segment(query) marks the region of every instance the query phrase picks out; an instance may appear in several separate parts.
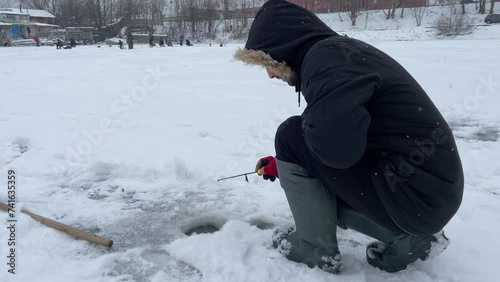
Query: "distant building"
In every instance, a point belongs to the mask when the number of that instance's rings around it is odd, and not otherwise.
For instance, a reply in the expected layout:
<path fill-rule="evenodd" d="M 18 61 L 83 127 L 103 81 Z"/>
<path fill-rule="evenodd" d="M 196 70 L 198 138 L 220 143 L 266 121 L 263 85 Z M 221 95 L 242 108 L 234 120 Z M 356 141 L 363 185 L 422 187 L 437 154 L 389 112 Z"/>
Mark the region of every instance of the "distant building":
<path fill-rule="evenodd" d="M 49 32 L 59 27 L 55 24 L 55 16 L 48 12 L 44 10 L 30 9 L 24 9 L 23 11 L 29 14 L 31 26 L 33 35 L 45 36 L 49 34 Z"/>
<path fill-rule="evenodd" d="M 30 27 L 29 14 L 21 12 L 18 10 L 16 11 L 12 9 L 0 9 L 0 25 L 2 36 L 9 44 L 13 38 L 17 38 L 21 37 L 26 38 L 29 36 L 30 31 Z"/>
<path fill-rule="evenodd" d="M 345 2 L 341 0 L 340 1 L 336 1 L 333 3 L 335 1 L 328 0 L 289 0 L 289 2 L 296 4 L 311 11 L 315 13 L 324 13 L 333 12 L 335 7 L 338 2 Z"/>
<path fill-rule="evenodd" d="M 309 10 L 315 13 L 343 12 L 349 10 L 350 4 L 354 1 L 350 0 L 340 0 L 336 1 L 326 0 L 287 0 L 290 2 L 296 4 Z M 360 10 L 369 10 L 388 9 L 391 5 L 395 5 L 395 7 L 399 7 L 401 5 L 406 8 L 411 7 L 420 7 L 428 5 L 428 0 L 397 0 L 393 1 L 389 0 L 360 0 L 359 4 Z"/>
<path fill-rule="evenodd" d="M 36 23 L 41 23 L 55 25 L 55 19 L 56 17 L 50 13 L 44 10 L 30 9 L 24 9 L 24 12 L 28 13 L 30 17 L 30 21 Z"/>
<path fill-rule="evenodd" d="M 12 39 L 23 38 L 31 38 L 34 36 L 45 36 L 53 29 L 59 27 L 54 24 L 55 16 L 43 10 L 8 8 L 2 8 L 0 11 L 0 45 L 3 46 L 7 42 L 10 46 Z"/>

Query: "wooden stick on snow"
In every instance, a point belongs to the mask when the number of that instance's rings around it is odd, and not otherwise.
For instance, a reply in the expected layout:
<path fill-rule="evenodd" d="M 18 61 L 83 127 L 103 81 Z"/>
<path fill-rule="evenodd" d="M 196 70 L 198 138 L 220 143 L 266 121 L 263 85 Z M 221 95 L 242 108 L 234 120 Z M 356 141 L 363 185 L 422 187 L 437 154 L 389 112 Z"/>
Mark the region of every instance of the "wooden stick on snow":
<path fill-rule="evenodd" d="M 37 221 L 47 226 L 69 234 L 81 239 L 87 240 L 87 241 L 108 247 L 110 247 L 113 245 L 113 241 L 96 235 L 80 229 L 75 228 L 70 226 L 47 218 L 31 212 L 22 208 L 21 212 L 28 215 Z M 0 209 L 9 212 L 10 208 L 7 204 L 0 202 Z"/>

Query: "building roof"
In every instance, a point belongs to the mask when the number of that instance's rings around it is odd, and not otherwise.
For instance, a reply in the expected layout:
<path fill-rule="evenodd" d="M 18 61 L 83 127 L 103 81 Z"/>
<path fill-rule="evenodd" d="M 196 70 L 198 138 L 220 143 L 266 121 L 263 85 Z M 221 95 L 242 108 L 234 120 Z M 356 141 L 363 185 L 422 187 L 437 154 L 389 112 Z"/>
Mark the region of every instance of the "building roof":
<path fill-rule="evenodd" d="M 21 13 L 18 8 L 0 8 L 0 13 L 6 14 L 25 15 L 29 15 L 30 17 L 51 18 L 55 18 L 55 16 L 48 12 L 44 10 L 32 9 L 23 8 Z"/>
<path fill-rule="evenodd" d="M 52 18 L 55 18 L 55 16 L 45 10 L 29 9 L 24 9 L 30 16 L 31 17 Z"/>
<path fill-rule="evenodd" d="M 0 14 L 4 14 L 17 15 L 23 15 L 28 16 L 30 15 L 24 12 L 20 12 L 19 9 L 11 8 L 1 8 L 0 10 Z"/>

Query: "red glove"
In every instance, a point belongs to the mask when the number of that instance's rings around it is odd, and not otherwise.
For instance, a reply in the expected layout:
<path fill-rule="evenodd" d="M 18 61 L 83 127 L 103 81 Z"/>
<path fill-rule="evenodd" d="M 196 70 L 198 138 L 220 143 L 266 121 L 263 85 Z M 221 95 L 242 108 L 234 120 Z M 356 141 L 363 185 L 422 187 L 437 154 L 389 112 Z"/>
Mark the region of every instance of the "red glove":
<path fill-rule="evenodd" d="M 262 158 L 259 160 L 256 166 L 256 170 L 254 171 L 257 171 L 258 175 L 262 175 L 265 180 L 269 180 L 273 182 L 279 177 L 275 158 L 271 156 L 267 156 L 269 157 Z"/>

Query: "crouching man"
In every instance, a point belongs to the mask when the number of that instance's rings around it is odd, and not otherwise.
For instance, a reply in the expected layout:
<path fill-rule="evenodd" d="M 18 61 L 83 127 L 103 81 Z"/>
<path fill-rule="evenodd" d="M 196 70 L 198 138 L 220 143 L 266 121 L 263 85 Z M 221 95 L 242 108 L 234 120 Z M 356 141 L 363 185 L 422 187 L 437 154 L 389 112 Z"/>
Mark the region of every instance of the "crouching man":
<path fill-rule="evenodd" d="M 301 91 L 308 105 L 301 116 L 290 117 L 277 130 L 275 141 L 276 157 L 270 156 L 259 160 L 255 169 L 266 179 L 274 180 L 278 178 L 287 198 L 295 223 L 295 227 L 276 231 L 273 237 L 273 245 L 291 260 L 336 273 L 340 268 L 341 257 L 337 242 L 336 227 L 355 230 L 378 240 L 367 246 L 366 257 L 369 264 L 389 272 L 397 272 L 418 259 L 426 260 L 431 252 L 438 254 L 449 243 L 442 230 L 458 210 L 462 200 L 464 179 L 461 163 L 453 135 L 447 123 L 423 89 L 403 67 L 388 55 L 368 44 L 336 33 L 309 11 L 283 0 L 268 0 L 255 17 L 245 47 L 236 52 L 235 58 L 249 64 L 266 68 L 269 77 L 280 79 L 295 87 L 300 99 Z"/>

